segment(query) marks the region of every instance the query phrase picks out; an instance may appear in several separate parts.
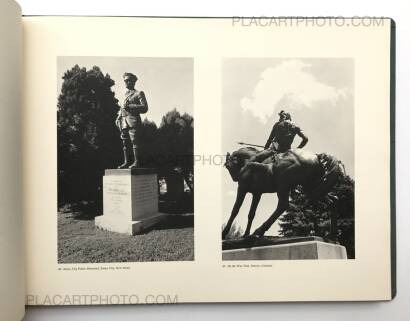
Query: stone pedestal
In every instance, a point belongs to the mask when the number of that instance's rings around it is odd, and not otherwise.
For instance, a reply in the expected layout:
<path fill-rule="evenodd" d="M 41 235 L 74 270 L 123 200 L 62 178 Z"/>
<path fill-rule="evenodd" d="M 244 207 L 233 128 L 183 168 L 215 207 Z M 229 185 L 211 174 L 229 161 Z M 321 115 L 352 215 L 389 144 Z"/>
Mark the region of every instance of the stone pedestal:
<path fill-rule="evenodd" d="M 104 215 L 95 217 L 95 225 L 100 228 L 111 231 L 121 233 L 132 235 L 138 234 L 158 223 L 166 217 L 166 214 L 158 213 L 158 184 L 157 175 L 154 169 L 141 168 L 135 169 L 107 169 L 103 178 L 103 207 Z"/>
<path fill-rule="evenodd" d="M 242 248 L 238 248 L 235 243 L 233 244 L 225 244 L 225 248 L 227 247 L 232 249 L 222 251 L 222 260 L 299 260 L 308 259 L 312 260 L 325 259 L 347 259 L 347 255 L 345 247 L 337 244 L 323 242 L 322 238 L 314 237 L 306 237 L 304 238 L 295 238 L 287 240 L 281 240 L 279 239 L 270 241 L 265 239 L 263 242 L 259 241 L 257 243 L 258 246 L 245 246 Z"/>

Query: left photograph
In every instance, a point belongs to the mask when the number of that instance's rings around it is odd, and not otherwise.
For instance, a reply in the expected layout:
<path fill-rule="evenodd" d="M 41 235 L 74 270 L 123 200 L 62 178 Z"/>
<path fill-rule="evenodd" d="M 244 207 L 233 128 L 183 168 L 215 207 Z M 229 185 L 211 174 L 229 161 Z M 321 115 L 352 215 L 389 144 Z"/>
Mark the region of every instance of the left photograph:
<path fill-rule="evenodd" d="M 58 263 L 148 262 L 153 261 L 194 261 L 194 169 L 193 58 L 87 57 L 65 56 L 57 59 L 57 86 L 58 214 Z"/>

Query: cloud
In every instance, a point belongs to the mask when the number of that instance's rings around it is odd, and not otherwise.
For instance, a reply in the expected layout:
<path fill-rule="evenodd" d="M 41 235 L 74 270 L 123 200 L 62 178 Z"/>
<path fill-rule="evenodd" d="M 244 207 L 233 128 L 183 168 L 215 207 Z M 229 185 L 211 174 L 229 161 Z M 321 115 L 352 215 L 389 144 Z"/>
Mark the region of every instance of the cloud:
<path fill-rule="evenodd" d="M 328 102 L 330 106 L 335 106 L 338 100 L 346 96 L 348 92 L 346 88 L 336 88 L 320 82 L 309 71 L 311 65 L 298 60 L 286 60 L 277 66 L 268 68 L 263 71 L 260 79 L 253 90 L 251 98 L 245 97 L 241 99 L 240 104 L 243 111 L 249 111 L 264 124 L 272 115 L 277 114 L 280 109 L 290 110 L 288 109 L 313 108 L 315 102 Z"/>

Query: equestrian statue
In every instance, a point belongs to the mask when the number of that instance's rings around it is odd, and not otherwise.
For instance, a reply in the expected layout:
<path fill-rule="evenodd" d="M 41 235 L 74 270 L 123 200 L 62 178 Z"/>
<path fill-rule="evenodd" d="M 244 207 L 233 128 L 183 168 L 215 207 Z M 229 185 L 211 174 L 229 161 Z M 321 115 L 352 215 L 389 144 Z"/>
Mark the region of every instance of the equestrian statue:
<path fill-rule="evenodd" d="M 234 220 L 239 211 L 247 193 L 252 193 L 252 201 L 248 217 L 248 221 L 244 237 L 249 237 L 253 219 L 262 194 L 267 193 L 276 193 L 278 197 L 278 203 L 276 209 L 266 221 L 252 233 L 252 237 L 261 237 L 287 209 L 289 205 L 289 195 L 291 190 L 300 185 L 310 201 L 314 201 L 326 195 L 337 182 L 340 176 L 343 175 L 341 162 L 327 153 L 315 154 L 302 149 L 306 144 L 308 139 L 299 127 L 294 124 L 289 113 L 282 111 L 279 114 L 279 120 L 274 126 L 265 146 L 252 145 L 258 147 L 266 147 L 262 151 L 250 146 L 241 148 L 231 154 L 227 153 L 224 166 L 228 169 L 233 181 L 238 183 L 236 199 L 229 219 L 222 232 L 222 238 L 225 239 L 231 228 Z M 296 134 L 302 139 L 297 149 L 291 149 L 291 145 Z"/>

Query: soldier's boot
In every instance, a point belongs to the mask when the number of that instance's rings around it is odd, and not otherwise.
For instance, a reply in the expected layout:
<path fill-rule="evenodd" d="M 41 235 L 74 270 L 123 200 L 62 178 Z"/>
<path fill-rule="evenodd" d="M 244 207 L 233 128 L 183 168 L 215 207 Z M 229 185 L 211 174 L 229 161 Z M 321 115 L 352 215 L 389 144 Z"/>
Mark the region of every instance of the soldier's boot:
<path fill-rule="evenodd" d="M 129 163 L 127 149 L 126 147 L 123 147 L 124 162 L 119 167 L 118 165 L 118 169 L 123 169 L 128 167 Z"/>
<path fill-rule="evenodd" d="M 133 146 L 133 148 L 134 162 L 127 168 L 134 169 L 132 168 L 137 168 L 138 166 L 138 148 L 135 146 Z"/>

